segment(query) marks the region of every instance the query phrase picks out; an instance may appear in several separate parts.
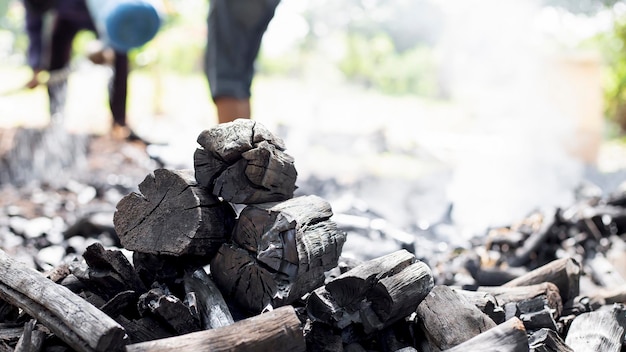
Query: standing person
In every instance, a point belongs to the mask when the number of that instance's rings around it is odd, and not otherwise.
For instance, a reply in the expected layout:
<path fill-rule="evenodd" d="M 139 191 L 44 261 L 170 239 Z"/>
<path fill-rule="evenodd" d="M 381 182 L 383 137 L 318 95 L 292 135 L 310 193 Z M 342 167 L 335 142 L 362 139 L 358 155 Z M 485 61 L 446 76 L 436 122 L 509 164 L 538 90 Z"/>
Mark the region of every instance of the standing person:
<path fill-rule="evenodd" d="M 262 38 L 273 16 L 280 0 L 211 0 L 208 18 L 208 37 L 205 56 L 205 72 L 210 88 L 212 98 L 217 110 L 218 122 L 222 123 L 231 121 L 237 118 L 251 118 L 250 98 L 251 94 L 250 89 L 254 73 L 254 63 L 259 51 Z"/>
<path fill-rule="evenodd" d="M 39 73 L 48 70 L 53 78 L 48 85 L 48 92 L 51 118 L 53 122 L 61 120 L 63 116 L 67 89 L 67 75 L 72 52 L 73 41 L 78 32 L 82 30 L 97 31 L 86 4 L 85 0 L 24 0 L 26 12 L 26 28 L 29 40 L 28 55 L 28 63 L 33 72 L 32 78 L 27 84 L 27 88 L 34 88 L 40 84 Z M 139 138 L 128 128 L 126 121 L 127 82 L 129 71 L 129 61 L 126 53 L 115 51 L 112 58 L 113 75 L 109 83 L 109 104 L 113 119 L 112 128 L 112 135 L 117 138 L 135 139 Z"/>

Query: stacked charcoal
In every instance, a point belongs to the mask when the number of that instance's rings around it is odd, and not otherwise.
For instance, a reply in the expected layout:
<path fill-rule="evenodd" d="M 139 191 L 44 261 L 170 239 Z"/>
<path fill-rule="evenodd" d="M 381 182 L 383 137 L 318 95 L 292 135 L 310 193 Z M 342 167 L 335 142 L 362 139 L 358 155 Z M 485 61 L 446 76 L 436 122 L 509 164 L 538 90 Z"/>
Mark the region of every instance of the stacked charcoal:
<path fill-rule="evenodd" d="M 363 262 L 341 256 L 347 233 L 336 223 L 329 203 L 317 195 L 294 196 L 297 175 L 293 158 L 286 153 L 285 143 L 256 121 L 238 120 L 201 132 L 192 170 L 158 169 L 146 176 L 135 191 L 119 199 L 113 221 L 121 249 L 95 243 L 87 247 L 79 260 L 56 266 L 44 274 L 24 266 L 4 253 L 0 253 L 0 319 L 0 350 L 155 351 L 194 350 L 229 351 L 442 351 L 619 351 L 623 348 L 626 323 L 626 289 L 616 261 L 623 259 L 626 197 L 594 198 L 551 214 L 537 213 L 508 228 L 493 229 L 471 247 L 433 256 L 416 256 L 430 239 L 412 236 L 394 231 L 391 236 L 408 247 Z"/>

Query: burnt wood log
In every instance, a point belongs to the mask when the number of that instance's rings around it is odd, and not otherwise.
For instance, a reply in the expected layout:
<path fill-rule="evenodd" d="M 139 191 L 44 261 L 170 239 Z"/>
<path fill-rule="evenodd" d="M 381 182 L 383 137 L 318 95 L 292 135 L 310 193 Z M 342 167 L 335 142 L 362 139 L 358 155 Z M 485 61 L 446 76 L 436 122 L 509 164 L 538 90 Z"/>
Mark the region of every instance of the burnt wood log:
<path fill-rule="evenodd" d="M 24 326 L 23 334 L 18 341 L 15 348 L 15 352 L 37 352 L 41 350 L 46 337 L 46 333 L 40 330 L 35 329 L 36 327 L 36 320 L 32 320 L 27 323 Z"/>
<path fill-rule="evenodd" d="M 144 253 L 178 256 L 185 255 L 212 256 L 229 238 L 236 215 L 230 204 L 221 201 L 198 185 L 194 178 L 192 170 L 177 170 L 157 169 L 139 184 L 141 194 L 134 192 L 122 198 L 118 203 L 114 218 L 115 229 L 123 246 L 127 249 Z"/>
<path fill-rule="evenodd" d="M 259 352 L 264 351 L 283 352 L 295 352 L 306 351 L 306 346 L 299 320 L 292 306 L 284 306 L 272 311 L 239 321 L 231 325 L 219 328 L 197 332 L 164 339 L 134 344 L 126 346 L 126 352 L 169 352 L 209 350 L 213 352 L 226 351 L 240 351 Z"/>
<path fill-rule="evenodd" d="M 450 349 L 496 326 L 495 322 L 488 316 L 471 303 L 463 296 L 455 292 L 450 287 L 438 285 L 434 287 L 417 308 L 416 312 L 422 329 L 432 350 L 439 351 Z"/>
<path fill-rule="evenodd" d="M 341 275 L 311 293 L 307 302 L 307 313 L 312 320 L 321 322 L 342 329 L 354 323 L 361 324 L 365 334 L 380 330 L 409 315 L 415 310 L 434 285 L 431 271 L 427 265 L 405 250 L 401 250 L 385 256 L 368 261 Z"/>
<path fill-rule="evenodd" d="M 559 336 L 557 332 L 551 329 L 544 328 L 537 331 L 531 334 L 528 341 L 530 352 L 574 352 L 574 350 L 565 344 L 565 341 Z"/>
<path fill-rule="evenodd" d="M 563 309 L 563 305 L 558 287 L 550 282 L 545 282 L 538 284 L 525 286 L 511 287 L 504 287 L 500 286 L 496 287 L 483 286 L 479 287 L 477 291 L 490 293 L 496 300 L 499 306 L 503 306 L 509 303 L 516 303 L 526 300 L 538 297 L 545 297 L 547 303 L 550 308 L 555 310 L 555 315 L 560 316 Z"/>
<path fill-rule="evenodd" d="M 238 119 L 234 121 L 218 125 L 201 133 L 197 140 L 201 147 L 196 150 L 194 156 L 195 176 L 201 186 L 205 187 L 213 194 L 233 203 L 249 204 L 282 201 L 293 197 L 297 175 L 293 158 L 284 152 L 285 148 L 284 142 L 280 138 L 275 136 L 261 124 L 255 121 L 247 119 Z"/>
<path fill-rule="evenodd" d="M 317 196 L 303 196 L 290 199 L 283 202 L 249 205 L 242 210 L 233 233 L 233 243 L 223 245 L 211 262 L 211 275 L 223 293 L 233 299 L 244 309 L 257 314 L 269 305 L 273 307 L 289 304 L 323 284 L 325 279 L 324 272 L 336 267 L 347 234 L 339 230 L 331 219 L 332 213 L 329 203 Z"/>
<path fill-rule="evenodd" d="M 9 257 L 4 252 L 0 250 L 0 298 L 20 308 L 43 324 L 61 339 L 74 349 L 78 351 L 114 351 L 122 349 L 126 342 L 127 337 L 123 328 L 111 318 L 66 288 L 53 282 L 38 272 L 29 268 Z"/>
<path fill-rule="evenodd" d="M 533 285 L 545 282 L 550 282 L 556 285 L 559 290 L 563 304 L 569 300 L 575 298 L 579 293 L 579 284 L 581 272 L 580 264 L 574 258 L 561 258 L 548 263 L 523 275 L 504 284 L 503 287 L 512 287 Z"/>
<path fill-rule="evenodd" d="M 626 325 L 626 310 L 623 304 L 614 304 L 611 309 L 600 310 L 581 314 L 574 319 L 569 328 L 565 341 L 567 345 L 577 352 L 595 351 L 612 352 L 618 352 L 622 350 Z"/>
<path fill-rule="evenodd" d="M 460 352 L 471 351 L 494 352 L 525 352 L 529 351 L 528 340 L 524 326 L 520 320 L 514 317 L 473 337 L 468 340 L 449 349 L 444 350 L 447 352 Z"/>
<path fill-rule="evenodd" d="M 129 337 L 129 343 L 132 344 L 171 337 L 177 335 L 170 329 L 166 329 L 158 322 L 153 318 L 148 316 L 137 319 L 130 319 L 122 315 L 115 318 L 125 329 Z"/>
<path fill-rule="evenodd" d="M 167 290 L 156 287 L 145 293 L 140 296 L 138 304 L 139 312 L 142 316 L 149 314 L 179 334 L 184 334 L 200 330 L 200 323 L 198 317 L 194 316 L 188 306 L 175 296 L 169 293 Z"/>
<path fill-rule="evenodd" d="M 190 273 L 186 273 L 184 277 L 184 286 L 187 294 L 194 293 L 198 304 L 199 314 L 202 329 L 205 330 L 222 327 L 233 324 L 234 320 L 226 303 L 221 293 L 215 284 L 204 270 L 201 268 Z"/>
<path fill-rule="evenodd" d="M 557 324 L 555 320 L 559 316 L 555 316 L 554 311 L 549 307 L 545 297 L 541 296 L 521 301 L 517 305 L 517 309 L 519 313 L 519 317 L 523 322 L 527 330 L 531 331 L 538 330 L 542 328 L 548 328 L 553 330 L 557 330 Z"/>
<path fill-rule="evenodd" d="M 595 311 L 583 313 L 575 317 L 568 329 L 567 335 L 564 342 L 575 351 L 598 351 L 617 352 L 621 351 L 624 341 L 626 326 L 626 307 L 622 304 L 614 304 L 611 308 L 607 307 Z"/>
<path fill-rule="evenodd" d="M 99 243 L 94 243 L 88 247 L 82 255 L 89 267 L 88 271 L 89 281 L 87 282 L 88 286 L 100 294 L 104 297 L 111 298 L 121 292 L 128 291 L 145 292 L 146 288 L 128 260 L 120 250 L 107 250 Z"/>
<path fill-rule="evenodd" d="M 454 289 L 455 292 L 464 296 L 470 303 L 474 305 L 478 308 L 484 313 L 488 315 L 496 324 L 502 324 L 505 320 L 505 313 L 501 305 L 496 299 L 493 295 L 487 292 L 475 291 L 471 291 L 459 289 Z"/>

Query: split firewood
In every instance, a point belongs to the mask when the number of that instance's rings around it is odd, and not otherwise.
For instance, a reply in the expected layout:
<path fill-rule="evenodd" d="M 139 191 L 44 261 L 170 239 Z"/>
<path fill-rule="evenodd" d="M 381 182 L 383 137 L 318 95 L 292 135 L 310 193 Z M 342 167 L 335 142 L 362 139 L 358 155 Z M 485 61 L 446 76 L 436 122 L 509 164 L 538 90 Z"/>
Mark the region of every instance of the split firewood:
<path fill-rule="evenodd" d="M 544 328 L 530 334 L 529 341 L 528 341 L 530 352 L 574 352 L 574 350 L 565 344 L 563 340 L 556 331 L 550 329 Z"/>
<path fill-rule="evenodd" d="M 213 194 L 233 203 L 248 204 L 282 201 L 293 197 L 297 175 L 293 158 L 284 152 L 285 148 L 284 142 L 280 138 L 275 136 L 261 124 L 255 121 L 247 119 L 238 119 L 232 122 L 218 125 L 201 133 L 198 137 L 197 141 L 202 148 L 198 148 L 194 155 L 194 163 L 195 175 L 200 185 L 210 190 Z"/>
<path fill-rule="evenodd" d="M 480 286 L 476 291 L 490 293 L 496 300 L 499 306 L 503 306 L 509 303 L 517 303 L 526 300 L 538 297 L 544 297 L 549 308 L 555 310 L 555 316 L 560 316 L 563 309 L 563 306 L 558 287 L 550 282 L 546 282 L 538 284 L 525 286 L 511 287 L 507 287 L 499 286 L 495 287 L 485 286 Z"/>
<path fill-rule="evenodd" d="M 312 320 L 322 322 L 340 329 L 344 328 L 354 323 L 362 324 L 365 334 L 380 330 L 409 315 L 415 310 L 434 285 L 431 271 L 427 265 L 405 250 L 401 250 L 391 254 L 368 261 L 341 275 L 311 293 L 307 302 L 307 312 Z"/>
<path fill-rule="evenodd" d="M 0 298 L 20 308 L 43 324 L 61 339 L 77 351 L 114 351 L 122 349 L 127 339 L 124 329 L 111 318 L 66 288 L 53 282 L 38 272 L 31 269 L 16 261 L 0 250 Z"/>
<path fill-rule="evenodd" d="M 332 213 L 329 203 L 317 196 L 301 196 L 281 202 L 249 205 L 242 210 L 233 233 L 233 243 L 223 245 L 211 262 L 211 275 L 224 294 L 234 299 L 243 309 L 258 313 L 269 305 L 273 307 L 289 304 L 323 284 L 325 279 L 324 272 L 336 267 L 346 236 L 344 232 L 339 231 L 335 223 L 330 220 Z"/>
<path fill-rule="evenodd" d="M 199 315 L 202 329 L 205 330 L 222 327 L 233 324 L 234 320 L 226 303 L 221 293 L 215 284 L 204 270 L 201 268 L 190 273 L 186 273 L 184 277 L 184 286 L 187 294 L 194 293 L 198 303 Z"/>
<path fill-rule="evenodd" d="M 123 253 L 119 250 L 105 250 L 101 243 L 96 242 L 88 247 L 82 255 L 88 266 L 89 286 L 98 292 L 105 293 L 104 295 L 108 298 L 125 291 L 145 292 L 146 288 L 135 271 L 133 267 Z"/>
<path fill-rule="evenodd" d="M 569 300 L 575 298 L 579 293 L 579 283 L 581 272 L 580 264 L 574 258 L 563 258 L 552 261 L 546 264 L 504 284 L 503 287 L 508 287 L 525 286 L 543 283 L 544 282 L 550 282 L 556 285 L 559 290 L 563 304 Z"/>
<path fill-rule="evenodd" d="M 523 324 L 519 319 L 514 317 L 469 339 L 464 342 L 445 350 L 447 352 L 460 352 L 471 351 L 494 352 L 524 352 L 528 351 L 528 338 Z"/>
<path fill-rule="evenodd" d="M 299 320 L 292 306 L 284 306 L 272 311 L 239 321 L 231 325 L 219 328 L 192 333 L 164 339 L 134 344 L 126 346 L 126 352 L 169 352 L 209 350 L 213 352 L 228 351 L 240 351 L 259 352 L 264 351 L 283 352 L 295 352 L 306 351 L 306 346 Z"/>
<path fill-rule="evenodd" d="M 127 195 L 118 202 L 114 218 L 115 229 L 123 246 L 129 250 L 153 254 L 161 254 L 177 256 L 184 255 L 212 256 L 229 237 L 236 216 L 230 204 L 221 201 L 198 185 L 191 170 L 176 170 L 158 169 L 144 179 L 139 185 L 140 194 L 135 192 Z"/>
<path fill-rule="evenodd" d="M 200 326 L 199 317 L 193 315 L 189 307 L 178 298 L 172 294 L 166 289 L 155 287 L 140 296 L 138 304 L 139 312 L 143 317 L 149 314 L 154 317 L 159 321 L 165 324 L 178 334 L 184 334 L 200 330 Z"/>
<path fill-rule="evenodd" d="M 431 347 L 435 351 L 440 351 L 449 349 L 466 341 L 496 326 L 495 322 L 466 299 L 465 297 L 454 292 L 454 290 L 447 286 L 438 285 L 434 287 L 417 308 L 416 312 L 422 329 Z"/>
<path fill-rule="evenodd" d="M 577 352 L 597 351 L 610 352 L 617 352 L 621 351 L 624 340 L 626 325 L 626 310 L 624 305 L 615 303 L 611 309 L 599 310 L 581 314 L 574 319 L 569 328 L 565 341 L 567 345 Z"/>

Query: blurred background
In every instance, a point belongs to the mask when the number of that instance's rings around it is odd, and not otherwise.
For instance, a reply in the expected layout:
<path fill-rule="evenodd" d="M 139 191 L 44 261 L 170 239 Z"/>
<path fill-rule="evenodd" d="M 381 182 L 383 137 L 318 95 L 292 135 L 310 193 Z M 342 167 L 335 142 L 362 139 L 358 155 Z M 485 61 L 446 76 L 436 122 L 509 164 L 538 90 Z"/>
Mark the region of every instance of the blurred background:
<path fill-rule="evenodd" d="M 626 161 L 626 2 L 611 0 L 282 0 L 265 36 L 257 64 L 258 73 L 253 84 L 252 116 L 285 140 L 289 154 L 295 157 L 302 191 L 322 192 L 339 212 L 344 204 L 363 204 L 400 228 L 427 228 L 439 222 L 455 223 L 457 232 L 469 236 L 486 227 L 505 224 L 522 217 L 538 207 L 572 204 L 582 183 L 593 181 L 602 193 L 616 190 L 624 180 Z M 202 68 L 208 0 L 171 0 L 163 3 L 165 23 L 153 41 L 131 52 L 132 66 L 129 85 L 128 122 L 139 135 L 164 145 L 149 146 L 148 153 L 157 154 L 167 167 L 192 168 L 197 135 L 217 122 Z M 44 126 L 48 123 L 46 89 L 20 90 L 31 74 L 25 63 L 27 40 L 24 30 L 24 10 L 20 0 L 0 0 L 0 128 Z M 66 128 L 77 133 L 106 134 L 110 124 L 106 87 L 109 71 L 86 60 L 85 53 L 94 35 L 84 32 L 75 41 L 74 67 L 69 86 Z"/>

